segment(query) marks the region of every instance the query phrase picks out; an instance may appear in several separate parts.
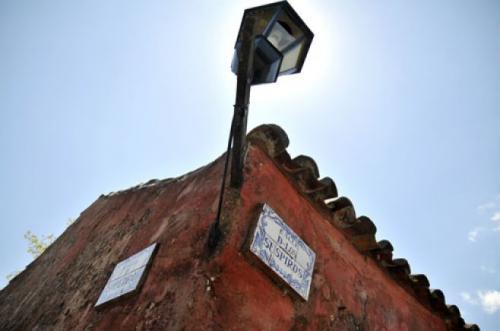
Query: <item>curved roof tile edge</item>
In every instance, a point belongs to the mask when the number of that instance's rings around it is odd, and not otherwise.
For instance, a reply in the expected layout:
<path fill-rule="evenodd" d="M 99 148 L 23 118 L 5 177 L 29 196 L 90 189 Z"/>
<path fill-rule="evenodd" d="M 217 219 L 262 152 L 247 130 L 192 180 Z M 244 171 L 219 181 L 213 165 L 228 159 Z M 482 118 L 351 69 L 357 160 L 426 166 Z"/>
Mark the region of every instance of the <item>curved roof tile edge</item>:
<path fill-rule="evenodd" d="M 368 217 L 364 216 L 357 217 L 352 202 L 346 197 L 339 197 L 336 185 L 330 177 L 319 179 L 319 169 L 313 158 L 303 155 L 298 156 L 292 159 L 287 151 L 289 139 L 285 131 L 280 127 L 274 124 L 264 124 L 253 129 L 247 136 L 248 142 L 261 148 L 272 158 L 285 175 L 291 178 L 304 195 L 317 207 L 328 210 L 331 216 L 330 223 L 342 232 L 359 252 L 372 258 L 378 266 L 424 306 L 444 319 L 450 331 L 468 330 L 472 331 L 481 330 L 476 324 L 466 324 L 461 315 L 460 311 L 456 305 L 447 305 L 442 291 L 438 289 L 431 290 L 429 281 L 425 275 L 419 274 L 411 274 L 410 265 L 406 259 L 399 258 L 393 259 L 393 245 L 387 240 L 375 241 L 376 226 Z"/>

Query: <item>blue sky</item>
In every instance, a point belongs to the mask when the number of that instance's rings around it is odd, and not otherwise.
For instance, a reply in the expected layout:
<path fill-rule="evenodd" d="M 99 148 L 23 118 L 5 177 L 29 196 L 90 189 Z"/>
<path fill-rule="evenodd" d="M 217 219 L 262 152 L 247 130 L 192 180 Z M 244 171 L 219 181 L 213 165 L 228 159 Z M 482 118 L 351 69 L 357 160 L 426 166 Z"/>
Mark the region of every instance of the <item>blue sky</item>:
<path fill-rule="evenodd" d="M 377 239 L 389 239 L 395 247 L 395 256 L 409 259 L 413 273 L 426 273 L 433 288 L 442 288 L 448 303 L 457 304 L 466 320 L 480 325 L 484 331 L 500 325 L 500 42 L 500 2 L 494 0 L 388 1 L 295 0 L 291 2 L 316 35 L 301 74 L 280 78 L 277 84 L 253 87 L 248 128 L 264 123 L 277 123 L 289 133 L 291 155 L 306 154 L 316 159 L 322 175 L 334 178 L 341 193 L 354 202 L 358 215 L 368 215 L 378 227 Z M 224 151 L 234 100 L 235 78 L 229 69 L 233 47 L 243 10 L 265 2 L 224 0 L 214 1 L 4 1 L 0 1 L 0 181 L 0 287 L 6 285 L 5 275 L 22 268 L 31 261 L 23 235 L 28 229 L 39 235 L 62 233 L 68 218 L 75 218 L 102 193 L 121 189 L 155 178 L 175 177 L 210 162 Z"/>

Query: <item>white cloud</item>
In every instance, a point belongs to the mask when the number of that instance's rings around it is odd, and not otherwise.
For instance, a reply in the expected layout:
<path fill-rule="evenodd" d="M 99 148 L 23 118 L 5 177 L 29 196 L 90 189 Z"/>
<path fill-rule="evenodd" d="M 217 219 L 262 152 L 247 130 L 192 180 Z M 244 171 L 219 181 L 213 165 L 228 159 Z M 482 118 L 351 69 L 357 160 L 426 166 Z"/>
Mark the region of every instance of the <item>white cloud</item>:
<path fill-rule="evenodd" d="M 462 300 L 472 305 L 478 305 L 480 304 L 482 308 L 485 312 L 489 314 L 493 314 L 500 310 L 500 291 L 492 290 L 487 290 L 485 291 L 479 291 L 478 290 L 476 294 L 472 294 L 468 292 L 461 292 L 460 295 Z"/>
<path fill-rule="evenodd" d="M 495 212 L 491 218 L 491 221 L 495 222 L 496 226 L 495 225 L 494 231 L 500 231 L 500 212 L 498 211 L 496 212 Z"/>
<path fill-rule="evenodd" d="M 478 296 L 482 306 L 483 310 L 489 314 L 493 314 L 499 310 L 500 310 L 500 291 L 493 290 L 489 290 L 487 291 L 478 291 Z"/>
<path fill-rule="evenodd" d="M 478 303 L 478 301 L 474 298 L 472 297 L 474 296 L 467 292 L 461 292 L 460 295 L 464 301 L 470 304 L 477 305 Z"/>
<path fill-rule="evenodd" d="M 480 268 L 480 270 L 486 273 L 493 274 L 494 274 L 498 271 L 492 267 L 490 267 L 483 265 L 481 265 Z"/>
<path fill-rule="evenodd" d="M 477 227 L 469 231 L 469 232 L 467 237 L 470 242 L 476 242 L 479 235 L 479 232 L 483 230 L 483 228 L 481 227 Z"/>
<path fill-rule="evenodd" d="M 477 242 L 480 232 L 486 231 L 489 232 L 500 232 L 500 194 L 495 196 L 492 200 L 481 205 L 477 206 L 477 211 L 481 214 L 487 213 L 491 215 L 490 219 L 493 223 L 493 227 L 487 225 L 480 226 L 476 227 L 469 231 L 467 237 L 470 242 Z"/>
<path fill-rule="evenodd" d="M 496 206 L 495 202 L 489 202 L 478 206 L 477 209 L 480 213 L 482 213 L 486 211 L 495 207 Z"/>

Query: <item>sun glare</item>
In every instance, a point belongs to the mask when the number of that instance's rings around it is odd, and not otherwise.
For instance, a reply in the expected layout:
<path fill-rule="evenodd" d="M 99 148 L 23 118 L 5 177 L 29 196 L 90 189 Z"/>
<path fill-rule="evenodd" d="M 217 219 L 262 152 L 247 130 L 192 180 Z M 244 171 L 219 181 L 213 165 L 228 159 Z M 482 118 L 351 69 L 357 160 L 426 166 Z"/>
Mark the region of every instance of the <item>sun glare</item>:
<path fill-rule="evenodd" d="M 329 86 L 335 81 L 339 71 L 339 59 L 335 54 L 339 40 L 335 33 L 335 26 L 336 18 L 331 16 L 331 12 L 323 12 L 311 1 L 294 0 L 291 4 L 304 21 L 314 33 L 314 38 L 302 70 L 300 74 L 280 76 L 276 84 L 267 84 L 252 86 L 252 105 L 259 105 L 263 108 L 270 107 L 276 109 L 276 104 L 282 105 L 284 100 L 294 100 L 295 105 L 303 100 L 317 100 L 324 99 L 324 95 L 330 90 Z M 234 49 L 234 45 L 244 9 L 262 5 L 271 1 L 255 1 L 235 2 L 225 8 L 221 15 L 224 19 L 218 18 L 214 33 L 218 36 L 217 41 L 216 51 L 212 56 L 215 65 L 221 73 L 219 81 L 219 88 L 228 97 L 233 97 L 236 86 L 236 76 L 230 71 L 230 65 Z M 292 107 L 288 106 L 286 111 L 301 111 L 302 107 Z"/>
<path fill-rule="evenodd" d="M 318 95 L 319 91 L 326 87 L 327 80 L 335 79 L 335 73 L 338 66 L 334 52 L 336 40 L 334 32 L 334 27 L 331 23 L 334 18 L 328 17 L 314 6 L 310 1 L 294 1 L 292 4 L 301 17 L 306 23 L 315 35 L 301 73 L 296 75 L 280 76 L 277 83 L 272 86 L 263 85 L 254 87 L 251 92 L 258 102 L 267 102 L 270 100 L 279 100 L 288 99 L 292 96 L 297 96 L 300 100 L 313 98 Z"/>

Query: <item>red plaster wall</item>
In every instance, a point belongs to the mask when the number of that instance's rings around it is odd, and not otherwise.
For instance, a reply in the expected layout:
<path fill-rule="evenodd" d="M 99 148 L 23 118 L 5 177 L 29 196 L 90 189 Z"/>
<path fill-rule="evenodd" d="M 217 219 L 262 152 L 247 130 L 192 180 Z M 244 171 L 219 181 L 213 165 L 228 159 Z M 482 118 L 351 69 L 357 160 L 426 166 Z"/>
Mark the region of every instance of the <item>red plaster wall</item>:
<path fill-rule="evenodd" d="M 231 230 L 226 249 L 216 258 L 224 268 L 214 286 L 216 295 L 224 303 L 221 307 L 221 321 L 228 315 L 239 317 L 239 322 L 257 330 L 447 330 L 443 320 L 426 309 L 377 266 L 374 261 L 360 254 L 339 230 L 333 227 L 311 203 L 297 191 L 293 184 L 283 175 L 262 151 L 255 147 L 250 147 L 245 184 L 241 192 L 241 204 L 231 220 L 226 220 Z M 308 302 L 290 294 L 291 289 L 279 281 L 270 281 L 269 271 L 259 263 L 252 267 L 245 257 L 246 247 L 245 240 L 249 234 L 250 221 L 255 219 L 255 206 L 263 202 L 268 203 L 305 242 L 316 252 L 316 263 L 310 295 Z"/>
<path fill-rule="evenodd" d="M 360 254 L 344 236 L 328 222 L 328 216 L 315 208 L 296 188 L 291 180 L 281 173 L 265 153 L 255 146 L 250 146 L 247 157 L 246 178 L 240 197 L 234 190 L 228 190 L 222 221 L 225 237 L 216 252 L 209 256 L 206 246 L 208 231 L 215 215 L 222 165 L 222 159 L 185 176 L 130 189 L 113 195 L 99 197 L 79 218 L 43 255 L 31 264 L 0 293 L 0 330 L 293 330 L 446 330 L 443 320 L 429 311 L 404 290 L 370 259 Z M 269 203 L 316 253 L 316 265 L 309 299 L 306 303 L 247 252 L 247 242 L 258 212 L 258 203 Z M 154 242 L 160 245 L 144 284 L 139 293 L 96 310 L 94 305 L 115 264 Z"/>

